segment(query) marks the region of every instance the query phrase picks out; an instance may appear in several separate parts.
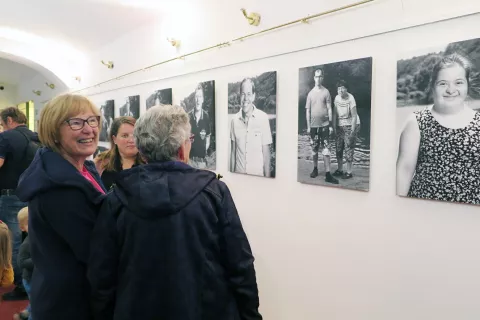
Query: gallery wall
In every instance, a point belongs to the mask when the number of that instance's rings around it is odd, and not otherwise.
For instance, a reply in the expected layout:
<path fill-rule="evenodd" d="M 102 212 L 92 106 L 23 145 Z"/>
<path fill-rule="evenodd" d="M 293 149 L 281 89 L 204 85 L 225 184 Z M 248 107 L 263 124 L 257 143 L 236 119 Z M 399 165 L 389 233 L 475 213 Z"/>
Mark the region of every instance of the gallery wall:
<path fill-rule="evenodd" d="M 14 105 L 19 101 L 17 101 L 18 97 L 18 90 L 17 86 L 8 84 L 1 84 L 4 88 L 4 90 L 0 90 L 0 109 L 6 108 L 6 107 Z"/>
<path fill-rule="evenodd" d="M 154 90 L 172 88 L 175 102 L 175 88 L 194 87 L 198 82 L 215 80 L 216 102 L 216 172 L 222 174 L 232 193 L 254 252 L 260 292 L 261 311 L 265 319 L 353 319 L 360 320 L 441 319 L 477 319 L 480 260 L 479 207 L 396 197 L 395 192 L 395 169 L 398 141 L 396 125 L 396 65 L 401 52 L 473 38 L 480 38 L 480 14 L 475 14 L 371 36 L 372 31 L 393 30 L 410 23 L 430 22 L 474 7 L 473 1 L 466 1 L 452 9 L 443 1 L 424 1 L 416 7 L 411 0 L 403 2 L 409 10 L 406 14 L 399 1 L 379 1 L 378 7 L 359 9 L 310 25 L 296 26 L 261 39 L 251 39 L 240 45 L 225 48 L 182 61 L 176 61 L 161 69 L 122 79 L 111 84 L 91 89 L 89 95 L 99 105 L 106 100 L 115 99 L 116 115 L 127 96 L 140 95 L 140 115 L 145 111 L 145 100 Z M 361 192 L 332 187 L 308 185 L 297 182 L 299 68 L 367 57 L 373 58 L 370 181 L 369 192 Z M 228 83 L 235 82 L 244 75 L 251 76 L 270 71 L 277 71 L 276 175 L 271 179 L 228 172 L 229 127 L 228 118 Z M 149 28 L 145 27 L 100 50 L 98 55 L 116 54 L 114 59 L 124 72 L 154 61 L 152 52 L 142 47 L 141 41 L 135 41 L 137 47 L 122 53 L 121 47 L 127 48 L 129 36 L 149 38 Z M 251 58 L 302 49 L 309 43 L 320 45 L 322 41 L 336 43 L 247 62 Z M 108 72 L 122 72 L 104 69 L 98 71 L 98 78 L 105 78 Z M 138 84 L 150 78 L 163 78 L 163 80 Z M 200 32 L 206 40 L 209 34 L 207 28 Z M 219 35 L 212 33 L 213 43 Z"/>
<path fill-rule="evenodd" d="M 39 118 L 41 110 L 45 104 L 45 102 L 57 95 L 67 90 L 66 86 L 62 83 L 54 82 L 56 88 L 52 89 L 45 84 L 48 83 L 53 83 L 50 77 L 48 80 L 44 75 L 40 73 L 36 73 L 32 78 L 25 79 L 19 84 L 18 89 L 18 99 L 17 103 L 29 101 L 33 101 L 35 109 L 34 119 L 35 123 L 35 130 L 37 127 L 37 122 Z M 41 91 L 40 95 L 35 94 L 33 91 Z"/>

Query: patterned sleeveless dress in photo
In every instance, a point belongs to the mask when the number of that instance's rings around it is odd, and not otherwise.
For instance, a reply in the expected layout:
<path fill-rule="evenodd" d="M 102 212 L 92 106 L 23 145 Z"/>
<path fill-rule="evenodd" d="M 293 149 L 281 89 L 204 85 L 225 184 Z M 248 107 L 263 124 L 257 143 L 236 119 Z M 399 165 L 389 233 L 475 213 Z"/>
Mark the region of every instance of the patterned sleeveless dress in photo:
<path fill-rule="evenodd" d="M 415 113 L 421 136 L 420 144 L 415 173 L 407 196 L 427 199 L 448 201 L 473 204 L 480 204 L 480 113 L 476 113 L 470 124 L 463 128 L 453 129 L 442 126 L 433 116 L 429 109 L 416 112 Z"/>

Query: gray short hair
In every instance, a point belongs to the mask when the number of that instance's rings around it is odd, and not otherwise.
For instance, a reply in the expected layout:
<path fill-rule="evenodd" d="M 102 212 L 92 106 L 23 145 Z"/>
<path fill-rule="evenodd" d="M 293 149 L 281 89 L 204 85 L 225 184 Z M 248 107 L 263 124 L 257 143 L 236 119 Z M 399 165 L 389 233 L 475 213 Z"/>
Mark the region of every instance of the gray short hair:
<path fill-rule="evenodd" d="M 184 109 L 178 106 L 166 105 L 160 105 L 151 108 L 137 120 L 134 131 L 135 142 L 140 153 L 148 162 L 156 162 L 177 160 L 178 150 L 183 143 L 188 139 L 191 131 L 191 127 L 189 121 L 189 117 Z"/>

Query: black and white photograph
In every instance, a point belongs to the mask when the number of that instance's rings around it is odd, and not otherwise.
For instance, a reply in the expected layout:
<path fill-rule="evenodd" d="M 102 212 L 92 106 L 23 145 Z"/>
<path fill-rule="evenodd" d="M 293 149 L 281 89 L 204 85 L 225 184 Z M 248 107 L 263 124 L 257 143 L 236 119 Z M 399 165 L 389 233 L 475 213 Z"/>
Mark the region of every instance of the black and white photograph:
<path fill-rule="evenodd" d="M 370 178 L 370 145 L 372 74 L 372 57 L 363 58 L 301 68 L 299 72 L 298 129 L 298 157 L 297 180 L 302 183 L 343 188 L 362 191 L 368 191 Z"/>
<path fill-rule="evenodd" d="M 182 107 L 189 115 L 193 139 L 189 157 L 189 164 L 197 169 L 216 170 L 216 143 L 215 120 L 215 80 L 195 83 L 190 86 L 179 88 L 175 88 L 175 99 L 174 104 Z"/>
<path fill-rule="evenodd" d="M 108 100 L 101 104 L 100 109 L 102 117 L 102 129 L 100 133 L 99 140 L 99 141 L 104 142 L 108 142 L 109 140 L 108 136 L 109 136 L 110 129 L 113 122 L 114 116 L 114 100 Z"/>
<path fill-rule="evenodd" d="M 130 116 L 136 118 L 134 119 L 138 119 L 140 115 L 140 98 L 139 94 L 134 96 L 130 96 L 125 99 L 125 103 L 121 106 L 119 112 L 121 117 L 122 116 Z"/>
<path fill-rule="evenodd" d="M 154 106 L 159 105 L 171 105 L 172 103 L 172 90 L 173 89 L 169 88 L 167 89 L 157 90 L 146 99 L 146 110 L 147 110 Z"/>
<path fill-rule="evenodd" d="M 480 39 L 471 39 L 403 53 L 397 62 L 397 80 L 396 113 L 397 135 L 396 191 L 397 196 L 480 205 L 480 112 Z"/>
<path fill-rule="evenodd" d="M 229 172 L 273 178 L 276 174 L 276 131 L 277 109 L 277 71 L 272 71 L 240 78 L 235 82 L 228 83 L 228 106 L 230 139 L 229 148 Z"/>

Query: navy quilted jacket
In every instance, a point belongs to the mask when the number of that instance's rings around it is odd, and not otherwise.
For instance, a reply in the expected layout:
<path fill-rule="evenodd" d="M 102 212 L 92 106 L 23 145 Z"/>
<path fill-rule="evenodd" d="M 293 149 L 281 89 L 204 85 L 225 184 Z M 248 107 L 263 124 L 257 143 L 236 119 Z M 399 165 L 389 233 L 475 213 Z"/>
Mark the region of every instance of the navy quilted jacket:
<path fill-rule="evenodd" d="M 88 275 L 93 291 L 93 306 L 94 318 L 100 320 L 129 320 L 134 319 L 155 320 L 260 320 L 258 292 L 252 252 L 228 188 L 212 172 L 196 169 L 179 162 L 164 162 L 138 166 L 120 173 L 114 188 L 102 205 L 92 238 Z"/>

